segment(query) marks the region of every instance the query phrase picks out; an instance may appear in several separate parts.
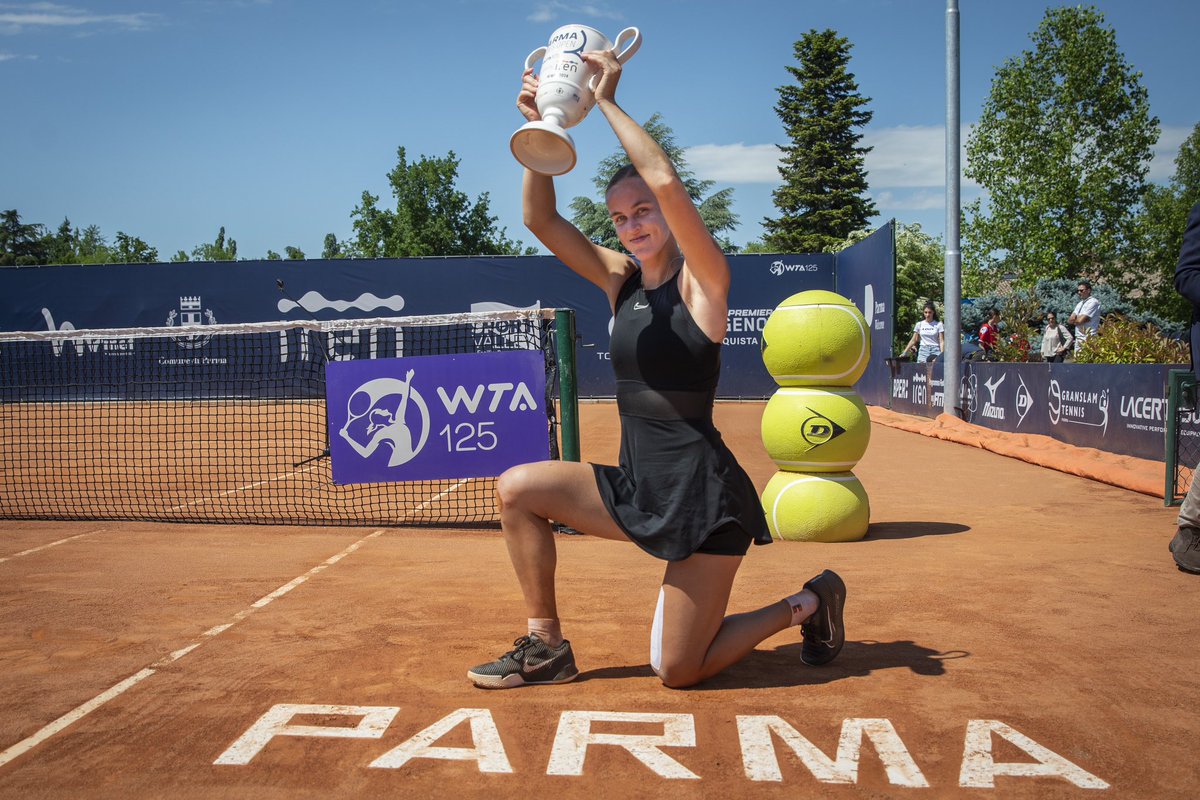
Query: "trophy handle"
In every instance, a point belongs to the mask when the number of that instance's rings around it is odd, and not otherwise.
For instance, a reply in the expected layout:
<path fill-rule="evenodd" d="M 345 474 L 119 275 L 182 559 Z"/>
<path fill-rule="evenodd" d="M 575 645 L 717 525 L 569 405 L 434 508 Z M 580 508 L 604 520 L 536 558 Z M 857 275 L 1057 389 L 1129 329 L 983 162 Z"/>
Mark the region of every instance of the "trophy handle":
<path fill-rule="evenodd" d="M 618 35 L 613 48 L 617 53 L 616 58 L 619 63 L 624 64 L 637 52 L 641 45 L 642 39 L 639 29 L 635 27 L 629 27 L 624 30 Z M 628 39 L 628 45 L 621 49 L 621 44 Z"/>
<path fill-rule="evenodd" d="M 532 68 L 535 63 L 543 58 L 546 53 L 547 48 L 543 46 L 536 49 L 529 54 L 525 61 L 524 71 Z"/>
<path fill-rule="evenodd" d="M 613 47 L 618 63 L 624 64 L 637 52 L 641 45 L 642 39 L 639 29 L 635 27 L 628 27 L 618 35 Z M 593 75 L 588 81 L 588 90 L 595 92 L 595 81 L 598 75 Z M 620 45 L 627 40 L 628 44 L 622 49 Z"/>

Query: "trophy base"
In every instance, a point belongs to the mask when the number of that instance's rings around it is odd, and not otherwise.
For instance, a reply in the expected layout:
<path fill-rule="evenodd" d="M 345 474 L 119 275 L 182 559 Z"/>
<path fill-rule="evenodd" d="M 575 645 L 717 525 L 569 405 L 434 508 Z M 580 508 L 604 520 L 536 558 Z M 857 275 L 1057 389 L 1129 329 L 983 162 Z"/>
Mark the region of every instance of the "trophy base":
<path fill-rule="evenodd" d="M 515 132 L 510 139 L 510 147 L 513 154 L 520 163 L 537 173 L 549 176 L 561 175 L 571 170 L 576 165 L 576 152 L 572 138 L 559 126 L 543 121 L 536 121 L 527 123 Z"/>

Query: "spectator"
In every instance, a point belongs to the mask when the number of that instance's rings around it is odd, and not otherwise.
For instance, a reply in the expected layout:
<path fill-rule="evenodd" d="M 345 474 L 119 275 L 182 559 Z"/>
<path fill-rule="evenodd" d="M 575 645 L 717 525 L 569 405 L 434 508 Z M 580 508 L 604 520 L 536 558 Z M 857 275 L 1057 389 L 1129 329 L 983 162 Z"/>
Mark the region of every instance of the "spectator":
<path fill-rule="evenodd" d="M 1091 284 L 1085 280 L 1080 280 L 1076 289 L 1081 299 L 1076 305 L 1072 314 L 1068 317 L 1067 324 L 1075 326 L 1075 341 L 1074 348 L 1077 353 L 1083 342 L 1092 335 L 1098 332 L 1101 310 L 1099 302 L 1092 294 Z"/>
<path fill-rule="evenodd" d="M 1192 371 L 1196 372 L 1197 346 L 1200 342 L 1200 278 L 1200 202 L 1192 207 L 1187 223 L 1174 281 L 1175 289 L 1192 304 L 1191 327 L 1190 331 L 1191 345 Z M 1193 480 L 1181 507 L 1177 522 L 1177 531 L 1169 546 L 1177 566 L 1186 572 L 1200 574 L 1200 476 L 1193 472 Z"/>
<path fill-rule="evenodd" d="M 983 351 L 983 360 L 994 361 L 998 360 L 994 352 L 999 339 L 1000 310 L 991 307 L 988 318 L 979 329 L 979 343 Z"/>
<path fill-rule="evenodd" d="M 1061 363 L 1064 359 L 1065 354 L 1072 348 L 1073 336 L 1068 329 L 1057 322 L 1057 316 L 1055 312 L 1051 311 L 1046 314 L 1046 322 L 1041 345 L 1041 354 L 1045 362 Z"/>
<path fill-rule="evenodd" d="M 917 353 L 917 360 L 923 363 L 935 360 L 944 350 L 944 327 L 942 322 L 938 319 L 936 309 L 931 302 L 926 302 L 923 311 L 923 319 L 916 323 L 912 337 L 908 344 L 902 352 L 901 356 L 906 355 L 920 344 Z"/>

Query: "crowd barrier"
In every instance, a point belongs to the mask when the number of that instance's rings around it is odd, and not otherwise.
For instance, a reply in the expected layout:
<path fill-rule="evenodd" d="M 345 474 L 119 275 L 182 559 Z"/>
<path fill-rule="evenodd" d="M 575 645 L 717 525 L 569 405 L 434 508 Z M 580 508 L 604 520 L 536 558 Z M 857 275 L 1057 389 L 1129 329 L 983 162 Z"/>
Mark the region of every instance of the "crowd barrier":
<path fill-rule="evenodd" d="M 1134 457 L 1164 461 L 1168 408 L 1169 373 L 1181 365 L 1107 365 L 1039 363 L 1000 363 L 963 361 L 958 389 L 963 420 L 998 431 L 1045 435 L 1066 443 Z M 900 413 L 934 417 L 945 410 L 945 391 L 942 362 L 923 364 L 893 360 L 889 365 L 890 385 L 884 406 Z M 1200 438 L 1200 416 L 1185 413 L 1180 419 L 1180 437 Z"/>

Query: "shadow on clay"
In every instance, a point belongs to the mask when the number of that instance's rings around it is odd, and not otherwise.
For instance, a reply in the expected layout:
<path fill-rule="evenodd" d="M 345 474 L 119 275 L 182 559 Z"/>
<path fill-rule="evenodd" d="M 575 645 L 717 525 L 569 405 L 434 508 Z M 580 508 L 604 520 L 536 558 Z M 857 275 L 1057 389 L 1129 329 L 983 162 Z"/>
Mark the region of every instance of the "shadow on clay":
<path fill-rule="evenodd" d="M 871 523 L 864 541 L 879 540 L 905 539 L 926 536 L 934 536 L 967 532 L 972 529 L 968 526 L 956 523 L 916 521 L 898 521 L 894 522 Z"/>
<path fill-rule="evenodd" d="M 968 657 L 970 653 L 963 650 L 940 651 L 906 640 L 883 642 L 870 640 L 848 641 L 836 660 L 826 666 L 810 667 L 800 661 L 801 643 L 786 644 L 773 650 L 756 650 L 741 661 L 697 687 L 709 689 L 758 688 L 789 686 L 818 685 L 853 677 L 863 677 L 880 670 L 907 669 L 916 675 L 936 677 L 946 673 L 945 662 Z"/>
<path fill-rule="evenodd" d="M 801 643 L 787 644 L 773 650 L 757 650 L 716 676 L 692 688 L 703 690 L 739 689 L 818 685 L 853 677 L 864 677 L 878 670 L 904 668 L 923 676 L 940 676 L 946 673 L 945 661 L 968 657 L 970 653 L 962 650 L 940 651 L 905 640 L 889 642 L 865 641 L 847 641 L 838 658 L 830 664 L 820 667 L 806 666 L 800 659 Z M 599 668 L 582 672 L 578 681 L 656 677 L 649 664 Z"/>

